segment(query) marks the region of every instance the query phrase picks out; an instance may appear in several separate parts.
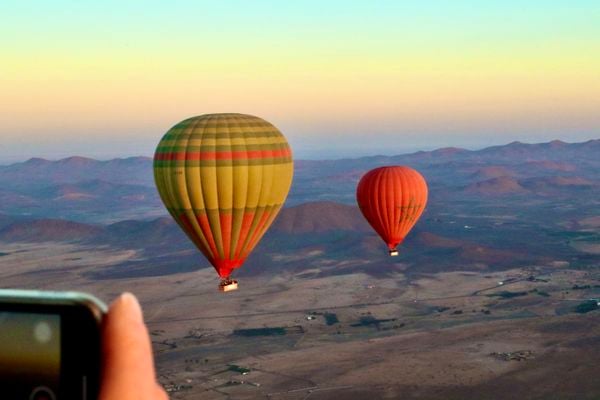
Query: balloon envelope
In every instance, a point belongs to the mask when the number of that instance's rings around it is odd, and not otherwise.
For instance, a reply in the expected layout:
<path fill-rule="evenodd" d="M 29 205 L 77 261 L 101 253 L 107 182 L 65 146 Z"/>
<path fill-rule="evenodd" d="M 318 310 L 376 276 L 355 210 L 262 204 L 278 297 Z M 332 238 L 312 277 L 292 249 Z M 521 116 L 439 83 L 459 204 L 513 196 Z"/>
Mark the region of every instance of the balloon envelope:
<path fill-rule="evenodd" d="M 222 278 L 228 278 L 233 269 L 240 267 L 271 224 L 287 197 L 293 176 L 293 164 L 291 150 L 285 138 L 278 129 L 268 122 L 258 117 L 241 114 L 207 114 L 184 120 L 173 127 L 164 135 L 157 147 L 154 158 L 154 177 L 160 196 L 168 211 L 186 234 L 212 264 Z"/>
<path fill-rule="evenodd" d="M 359 207 L 365 218 L 386 243 L 390 252 L 395 250 L 415 224 L 423 212 L 427 203 L 428 191 L 425 179 L 414 169 L 404 166 L 386 166 L 371 170 L 362 177 L 357 187 L 357 200 Z"/>

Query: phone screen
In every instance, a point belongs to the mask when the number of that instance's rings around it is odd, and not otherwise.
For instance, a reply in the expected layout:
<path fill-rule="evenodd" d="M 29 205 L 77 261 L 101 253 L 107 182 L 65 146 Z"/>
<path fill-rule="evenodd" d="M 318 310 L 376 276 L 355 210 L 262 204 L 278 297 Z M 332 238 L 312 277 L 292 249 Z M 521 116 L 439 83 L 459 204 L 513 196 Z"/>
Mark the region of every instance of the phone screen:
<path fill-rule="evenodd" d="M 61 316 L 56 314 L 45 314 L 18 312 L 0 312 L 0 331 L 3 335 L 0 339 L 0 386 L 3 392 L 2 398 L 15 399 L 54 400 L 59 389 L 61 360 Z"/>

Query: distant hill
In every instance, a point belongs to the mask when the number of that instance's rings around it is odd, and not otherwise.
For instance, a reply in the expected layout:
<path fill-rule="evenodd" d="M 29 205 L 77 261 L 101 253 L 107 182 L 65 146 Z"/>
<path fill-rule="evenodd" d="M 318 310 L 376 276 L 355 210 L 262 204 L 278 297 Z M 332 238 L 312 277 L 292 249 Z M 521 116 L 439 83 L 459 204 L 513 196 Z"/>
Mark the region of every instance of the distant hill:
<path fill-rule="evenodd" d="M 531 161 L 552 159 L 557 160 L 571 161 L 576 154 L 586 158 L 593 158 L 592 153 L 600 150 L 600 139 L 577 143 L 568 143 L 558 140 L 545 143 L 529 144 L 516 141 L 505 145 L 488 147 L 484 149 L 472 152 L 473 155 L 490 157 L 494 159 L 500 159 L 516 161 L 519 159 L 522 161 Z"/>
<path fill-rule="evenodd" d="M 4 166 L 0 166 L 0 182 L 4 188 L 21 188 L 33 185 L 42 186 L 61 183 L 73 183 L 94 180 L 102 180 L 117 184 L 126 184 L 152 186 L 153 182 L 152 167 L 152 159 L 148 157 L 140 157 L 122 158 L 105 161 L 101 161 L 83 157 L 75 156 L 55 161 L 51 161 L 39 158 L 33 158 L 24 162 Z"/>
<path fill-rule="evenodd" d="M 536 177 L 524 179 L 517 179 L 507 176 L 502 176 L 477 182 L 467 186 L 466 192 L 476 193 L 488 196 L 491 195 L 500 195 L 521 194 L 527 192 L 538 195 L 563 193 L 568 190 L 572 193 L 583 190 L 591 190 L 599 186 L 600 182 L 594 181 L 576 176 L 550 176 Z"/>
<path fill-rule="evenodd" d="M 448 253 L 454 259 L 466 262 L 477 263 L 482 263 L 494 265 L 500 265 L 507 264 L 516 259 L 522 259 L 525 255 L 510 251 L 497 249 L 476 243 L 454 238 L 443 237 L 429 232 L 420 232 L 416 237 L 416 242 L 425 247 L 431 249 L 450 249 L 455 251 Z"/>
<path fill-rule="evenodd" d="M 421 245 L 434 247 L 441 248 L 450 248 L 450 249 L 463 247 L 465 243 L 461 240 L 443 237 L 429 232 L 419 232 L 416 236 L 416 241 Z"/>
<path fill-rule="evenodd" d="M 425 165 L 464 162 L 474 165 L 478 164 L 513 165 L 527 163 L 538 168 L 567 171 L 573 172 L 576 167 L 574 163 L 587 162 L 598 162 L 597 156 L 600 152 L 600 139 L 577 143 L 567 143 L 557 140 L 546 143 L 530 144 L 515 142 L 506 145 L 489 147 L 479 150 L 469 150 L 457 148 L 446 148 L 430 151 L 423 151 L 393 156 L 374 156 L 351 159 L 331 160 L 296 160 L 296 173 L 302 177 L 306 171 L 322 168 L 320 172 L 330 176 L 348 172 L 353 179 L 359 177 L 361 171 L 381 165 L 394 164 Z M 140 157 L 122 158 L 104 161 L 75 156 L 55 161 L 51 161 L 39 158 L 33 158 L 27 161 L 4 166 L 0 166 L 0 181 L 3 187 L 21 186 L 26 183 L 31 184 L 70 183 L 99 179 L 114 183 L 153 186 L 152 161 L 151 157 Z"/>
<path fill-rule="evenodd" d="M 71 183 L 54 183 L 37 186 L 36 184 L 28 183 L 20 189 L 6 190 L 0 190 L 0 211 L 7 214 L 40 217 L 57 217 L 85 222 L 108 222 L 112 220 L 124 219 L 137 216 L 140 211 L 145 214 L 141 217 L 164 215 L 165 211 L 159 199 L 155 188 L 149 186 L 114 183 L 100 179 L 94 179 Z"/>
<path fill-rule="evenodd" d="M 486 195 L 505 195 L 522 193 L 526 191 L 516 179 L 505 176 L 498 177 L 474 183 L 466 187 L 466 191 Z"/>
<path fill-rule="evenodd" d="M 589 187 L 598 185 L 596 183 L 587 179 L 575 176 L 575 177 L 554 176 L 552 177 L 539 177 L 523 180 L 523 185 L 526 187 L 537 190 L 543 190 L 551 188 L 576 187 Z"/>
<path fill-rule="evenodd" d="M 305 203 L 300 205 L 283 209 L 281 213 L 276 220 L 272 228 L 273 230 L 290 234 L 318 233 L 330 231 L 341 230 L 365 232 L 370 232 L 371 228 L 365 220 L 357 206 L 353 206 L 327 201 L 319 201 Z"/>
<path fill-rule="evenodd" d="M 156 245 L 172 245 L 177 242 L 187 242 L 188 240 L 171 217 L 163 217 L 147 221 L 133 220 L 126 220 L 106 225 L 93 225 L 55 219 L 19 219 L 0 214 L 0 241 L 12 241 L 35 242 L 52 240 L 57 241 L 84 241 L 88 243 L 103 243 L 113 245 L 124 245 L 141 248 Z M 270 230 L 274 232 L 296 235 L 334 231 L 372 232 L 371 229 L 362 216 L 357 207 L 331 202 L 313 202 L 283 209 L 275 221 Z"/>
<path fill-rule="evenodd" d="M 95 237 L 103 232 L 103 228 L 91 225 L 62 220 L 52 219 L 42 219 L 40 220 L 26 220 L 13 222 L 0 229 L 0 241 L 11 242 L 44 242 L 48 241 L 61 242 L 67 242 L 78 241 Z"/>
<path fill-rule="evenodd" d="M 32 190 L 29 192 L 38 198 L 57 201 L 62 199 L 71 201 L 84 200 L 89 200 L 101 198 L 105 198 L 109 196 L 115 199 L 125 200 L 129 199 L 137 201 L 144 200 L 146 197 L 155 196 L 155 190 L 146 186 L 114 183 L 99 179 L 89 180 L 74 183 L 60 183 L 42 187 L 37 190 Z"/>
<path fill-rule="evenodd" d="M 495 178 L 504 177 L 508 177 L 515 176 L 516 172 L 512 169 L 508 167 L 504 166 L 488 166 L 479 168 L 473 173 L 472 178 L 477 181 Z"/>
<path fill-rule="evenodd" d="M 295 179 L 289 202 L 295 204 L 318 200 L 329 200 L 350 204 L 354 204 L 354 190 L 359 179 L 369 169 L 384 165 L 408 165 L 420 171 L 428 181 L 434 202 L 436 194 L 446 197 L 450 196 L 457 199 L 465 195 L 464 188 L 471 186 L 470 195 L 477 194 L 486 197 L 491 193 L 522 193 L 519 188 L 520 182 L 515 183 L 505 179 L 485 183 L 478 188 L 476 183 L 496 178 L 507 177 L 519 180 L 540 177 L 551 177 L 559 174 L 566 177 L 576 177 L 598 182 L 600 178 L 600 140 L 591 140 L 583 143 L 566 143 L 559 141 L 535 144 L 515 142 L 502 146 L 494 146 L 479 150 L 472 150 L 449 148 L 392 156 L 374 156 L 351 159 L 297 162 Z"/>
<path fill-rule="evenodd" d="M 575 172 L 578 168 L 573 163 L 567 162 L 559 162 L 547 160 L 543 160 L 541 161 L 530 161 L 516 167 L 520 168 L 524 168 L 530 171 L 534 170 L 537 172 L 548 172 L 552 171 L 567 172 Z"/>
<path fill-rule="evenodd" d="M 138 220 L 126 220 L 106 225 L 93 225 L 57 219 L 47 219 L 19 218 L 0 214 L 0 241 L 28 241 L 33 242 L 50 240 L 65 241 L 91 239 L 112 244 L 126 243 L 135 246 L 143 247 L 149 243 L 164 242 L 172 239 L 181 240 L 186 239 L 171 217 L 163 217 L 148 221 Z M 316 232 L 325 232 L 331 230 L 353 230 L 364 231 L 369 229 L 356 207 L 330 202 L 316 202 L 283 209 L 272 227 L 273 231 L 297 234 Z"/>
<path fill-rule="evenodd" d="M 163 217 L 147 221 L 128 220 L 115 223 L 107 226 L 103 235 L 96 239 L 101 242 L 108 243 L 115 246 L 126 246 L 134 248 L 144 248 L 153 246 L 160 247 L 170 247 L 173 249 L 177 249 L 188 246 L 188 239 L 171 217 Z"/>
<path fill-rule="evenodd" d="M 531 144 L 518 142 L 476 150 L 449 148 L 390 156 L 376 156 L 336 160 L 296 160 L 293 185 L 285 206 L 289 207 L 314 202 L 332 201 L 355 207 L 355 189 L 360 177 L 371 168 L 395 164 L 408 165 L 420 171 L 427 180 L 430 190 L 430 210 L 437 211 L 465 206 L 464 202 L 477 202 L 480 207 L 493 207 L 494 196 L 501 195 L 506 206 L 524 195 L 542 197 L 558 194 L 566 198 L 572 190 L 584 193 L 584 197 L 598 197 L 600 178 L 600 140 L 591 140 L 583 143 L 567 143 L 559 141 Z M 0 213 L 38 218 L 58 218 L 81 222 L 105 224 L 125 220 L 148 220 L 167 215 L 154 187 L 151 157 L 136 157 L 101 161 L 80 157 L 72 157 L 61 160 L 53 161 L 36 158 L 20 163 L 0 167 Z M 291 223 L 298 226 L 304 217 L 290 217 L 299 221 L 282 220 L 282 230 L 289 229 Z M 311 228 L 309 217 L 301 229 L 324 229 L 326 223 L 319 221 Z M 558 181 L 537 179 L 558 177 L 581 183 L 567 186 Z M 306 212 L 299 208 L 296 213 Z M 348 220 L 339 223 L 353 223 Z"/>

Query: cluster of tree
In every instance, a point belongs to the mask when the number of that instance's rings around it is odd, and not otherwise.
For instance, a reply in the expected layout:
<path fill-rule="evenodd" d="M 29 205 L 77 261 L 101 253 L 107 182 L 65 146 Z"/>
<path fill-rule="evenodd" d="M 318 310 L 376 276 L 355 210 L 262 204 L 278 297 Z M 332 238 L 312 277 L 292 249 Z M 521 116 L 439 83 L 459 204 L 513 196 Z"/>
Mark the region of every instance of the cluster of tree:
<path fill-rule="evenodd" d="M 576 306 L 575 311 L 577 313 L 585 313 L 599 309 L 598 302 L 594 300 L 587 300 Z"/>

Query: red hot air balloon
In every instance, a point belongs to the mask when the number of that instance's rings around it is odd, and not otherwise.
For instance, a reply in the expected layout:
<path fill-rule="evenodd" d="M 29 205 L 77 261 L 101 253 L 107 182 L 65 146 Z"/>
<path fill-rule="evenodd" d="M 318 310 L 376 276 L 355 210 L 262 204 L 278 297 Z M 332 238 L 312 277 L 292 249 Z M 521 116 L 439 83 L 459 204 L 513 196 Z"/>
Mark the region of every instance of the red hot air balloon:
<path fill-rule="evenodd" d="M 361 179 L 357 187 L 357 201 L 360 209 L 367 221 L 387 244 L 392 257 L 398 255 L 397 246 L 401 243 L 420 217 L 426 206 L 428 195 L 428 190 L 426 182 L 422 175 L 413 169 L 405 166 L 384 166 L 369 171 Z"/>

